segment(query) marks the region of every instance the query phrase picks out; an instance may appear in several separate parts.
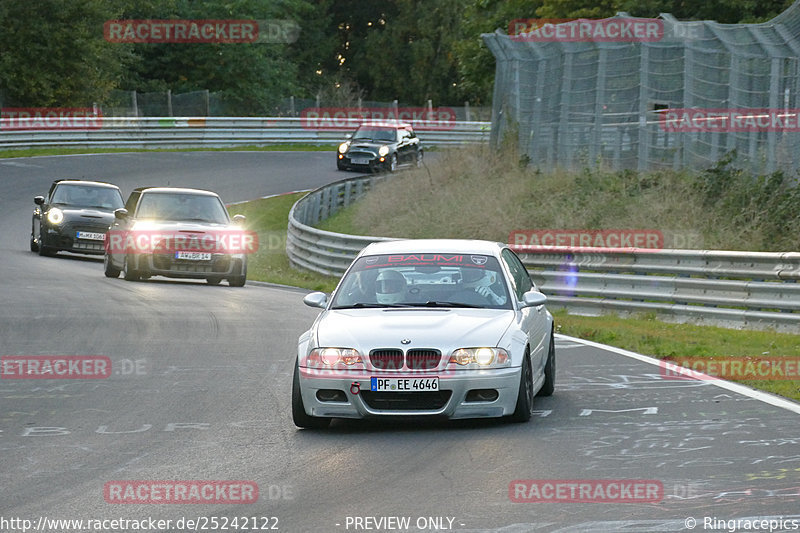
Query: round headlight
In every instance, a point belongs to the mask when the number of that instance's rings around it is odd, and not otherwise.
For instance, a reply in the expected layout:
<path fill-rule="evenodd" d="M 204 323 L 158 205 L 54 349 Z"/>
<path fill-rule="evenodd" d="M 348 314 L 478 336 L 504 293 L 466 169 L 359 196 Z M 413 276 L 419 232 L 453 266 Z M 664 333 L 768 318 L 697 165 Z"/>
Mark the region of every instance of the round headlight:
<path fill-rule="evenodd" d="M 47 214 L 47 219 L 51 224 L 58 225 L 63 221 L 64 217 L 63 213 L 60 209 L 56 208 L 51 208 Z"/>
<path fill-rule="evenodd" d="M 323 363 L 330 366 L 335 365 L 340 359 L 340 351 L 335 348 L 327 348 L 320 351 L 320 358 Z"/>
<path fill-rule="evenodd" d="M 385 157 L 389 152 L 389 147 L 385 145 L 380 147 L 378 152 L 381 157 Z"/>
<path fill-rule="evenodd" d="M 494 354 L 493 350 L 486 348 L 480 348 L 475 351 L 475 360 L 478 364 L 482 365 L 486 365 L 490 364 L 493 360 Z"/>
<path fill-rule="evenodd" d="M 349 143 L 345 142 L 341 144 L 340 144 L 338 148 L 339 153 L 340 153 L 344 154 L 347 150 L 349 147 Z"/>
<path fill-rule="evenodd" d="M 463 349 L 458 349 L 453 353 L 450 360 L 460 365 L 465 365 L 469 364 L 472 360 L 471 354 L 467 350 Z"/>

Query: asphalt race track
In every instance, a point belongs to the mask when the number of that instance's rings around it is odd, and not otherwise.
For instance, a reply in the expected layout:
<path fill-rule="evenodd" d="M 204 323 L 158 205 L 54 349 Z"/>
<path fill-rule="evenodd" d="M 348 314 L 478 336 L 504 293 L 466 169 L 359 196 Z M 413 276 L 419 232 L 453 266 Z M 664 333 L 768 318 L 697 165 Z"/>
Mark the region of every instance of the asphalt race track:
<path fill-rule="evenodd" d="M 172 531 L 432 531 L 573 532 L 724 531 L 726 520 L 763 518 L 775 520 L 774 531 L 800 530 L 800 406 L 770 402 L 707 382 L 665 379 L 652 363 L 568 338 L 558 338 L 556 394 L 537 400 L 538 416 L 526 425 L 489 421 L 379 423 L 336 421 L 327 431 L 297 430 L 290 417 L 290 392 L 296 340 L 317 314 L 301 302 L 303 292 L 250 284 L 241 289 L 160 278 L 134 283 L 104 278 L 100 259 L 62 254 L 50 259 L 27 251 L 33 196 L 45 193 L 54 177 L 105 179 L 121 186 L 124 196 L 138 185 L 193 186 L 218 191 L 227 203 L 312 187 L 355 174 L 336 172 L 332 153 L 319 152 L 191 152 L 187 153 L 141 153 L 0 160 L 0 355 L 107 356 L 113 369 L 108 379 L 3 379 L 0 383 L 0 532 L 22 531 L 23 524 L 45 531 L 101 531 L 86 520 L 172 520 L 171 526 L 118 527 L 105 530 Z M 160 481 L 169 482 L 247 481 L 259 487 L 256 503 L 164 503 L 164 497 L 154 503 L 108 503 L 110 489 L 135 481 Z M 608 502 L 579 503 L 561 495 L 552 502 L 513 502 L 515 480 L 583 480 L 600 484 L 615 480 L 641 480 L 663 487 L 656 502 L 623 502 L 609 492 Z M 82 527 L 50 524 L 53 519 L 85 520 Z"/>

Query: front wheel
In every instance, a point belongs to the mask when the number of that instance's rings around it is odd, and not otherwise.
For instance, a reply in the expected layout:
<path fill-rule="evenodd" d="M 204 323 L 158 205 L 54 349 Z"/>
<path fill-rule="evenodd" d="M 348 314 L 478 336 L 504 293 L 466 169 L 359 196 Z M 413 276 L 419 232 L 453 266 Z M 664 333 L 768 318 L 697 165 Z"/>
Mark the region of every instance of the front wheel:
<path fill-rule="evenodd" d="M 30 240 L 30 250 L 33 252 L 38 252 L 39 248 L 39 246 L 36 242 L 34 237 L 32 233 L 31 235 Z"/>
<path fill-rule="evenodd" d="M 544 374 L 545 379 L 542 387 L 537 394 L 537 396 L 550 396 L 553 394 L 555 386 L 556 361 L 555 356 L 555 346 L 553 333 L 551 330 L 550 343 L 547 361 L 545 365 Z"/>
<path fill-rule="evenodd" d="M 323 429 L 329 427 L 331 420 L 330 418 L 310 416 L 306 413 L 302 399 L 299 382 L 299 368 L 296 363 L 294 373 L 292 391 L 292 415 L 294 424 L 300 428 Z"/>
<path fill-rule="evenodd" d="M 229 286 L 234 287 L 242 287 L 246 284 L 247 270 L 247 265 L 245 261 L 242 261 L 240 275 L 234 276 L 228 279 Z"/>
<path fill-rule="evenodd" d="M 46 256 L 50 257 L 54 256 L 57 252 L 57 250 L 48 246 L 44 245 L 44 239 L 42 235 L 40 235 L 40 241 L 38 247 L 38 252 L 40 256 Z"/>
<path fill-rule="evenodd" d="M 416 166 L 418 167 L 422 167 L 423 163 L 423 151 L 419 150 L 416 155 Z"/>
<path fill-rule="evenodd" d="M 104 256 L 104 275 L 109 278 L 117 278 L 121 271 L 112 264 L 110 256 L 106 253 Z"/>
<path fill-rule="evenodd" d="M 388 169 L 390 172 L 394 172 L 397 170 L 398 162 L 398 158 L 396 153 L 395 153 L 391 155 L 389 162 Z"/>
<path fill-rule="evenodd" d="M 528 422 L 532 416 L 534 394 L 533 393 L 532 371 L 530 361 L 529 353 L 526 352 L 521 371 L 520 382 L 518 396 L 515 411 L 510 417 L 512 421 L 517 423 Z"/>
<path fill-rule="evenodd" d="M 132 267 L 132 260 L 131 256 L 126 256 L 124 260 L 123 268 L 122 272 L 125 280 L 128 281 L 136 281 L 140 279 L 140 273 Z"/>

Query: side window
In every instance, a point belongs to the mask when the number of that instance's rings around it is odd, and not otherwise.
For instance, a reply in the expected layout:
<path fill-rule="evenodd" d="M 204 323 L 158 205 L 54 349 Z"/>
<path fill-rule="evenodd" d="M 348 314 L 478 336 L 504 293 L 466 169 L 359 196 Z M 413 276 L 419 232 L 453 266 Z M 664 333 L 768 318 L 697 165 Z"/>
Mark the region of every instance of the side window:
<path fill-rule="evenodd" d="M 516 255 L 509 248 L 502 251 L 502 257 L 504 262 L 507 266 L 511 274 L 515 292 L 518 300 L 521 300 L 524 293 L 532 289 L 533 285 L 530 279 L 530 276 L 525 267 Z"/>
<path fill-rule="evenodd" d="M 133 216 L 139 198 L 141 193 L 139 192 L 132 192 L 127 201 L 125 205 L 125 208 L 128 212 L 130 216 Z"/>

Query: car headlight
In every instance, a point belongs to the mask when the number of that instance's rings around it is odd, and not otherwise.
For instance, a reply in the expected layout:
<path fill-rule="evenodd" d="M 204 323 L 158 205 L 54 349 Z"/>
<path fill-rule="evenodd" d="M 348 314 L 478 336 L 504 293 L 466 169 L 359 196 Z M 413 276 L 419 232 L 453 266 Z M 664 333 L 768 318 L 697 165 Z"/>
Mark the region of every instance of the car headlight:
<path fill-rule="evenodd" d="M 325 347 L 312 349 L 307 358 L 307 367 L 323 368 L 332 367 L 343 365 L 350 367 L 357 365 L 363 365 L 363 361 L 360 354 L 357 350 L 350 348 L 341 348 Z"/>
<path fill-rule="evenodd" d="M 454 351 L 450 356 L 449 363 L 464 366 L 473 365 L 479 368 L 502 367 L 510 366 L 510 358 L 507 351 L 501 348 L 479 347 L 474 347 L 470 348 L 461 348 Z"/>
<path fill-rule="evenodd" d="M 349 147 L 349 143 L 348 142 L 344 142 L 339 145 L 338 150 L 339 153 L 343 154 L 347 151 Z"/>
<path fill-rule="evenodd" d="M 381 157 L 385 157 L 389 152 L 390 150 L 388 146 L 384 145 L 379 148 L 378 152 Z"/>
<path fill-rule="evenodd" d="M 54 225 L 58 225 L 63 221 L 64 217 L 63 213 L 60 209 L 56 208 L 51 208 L 47 214 L 47 218 L 48 222 Z"/>

